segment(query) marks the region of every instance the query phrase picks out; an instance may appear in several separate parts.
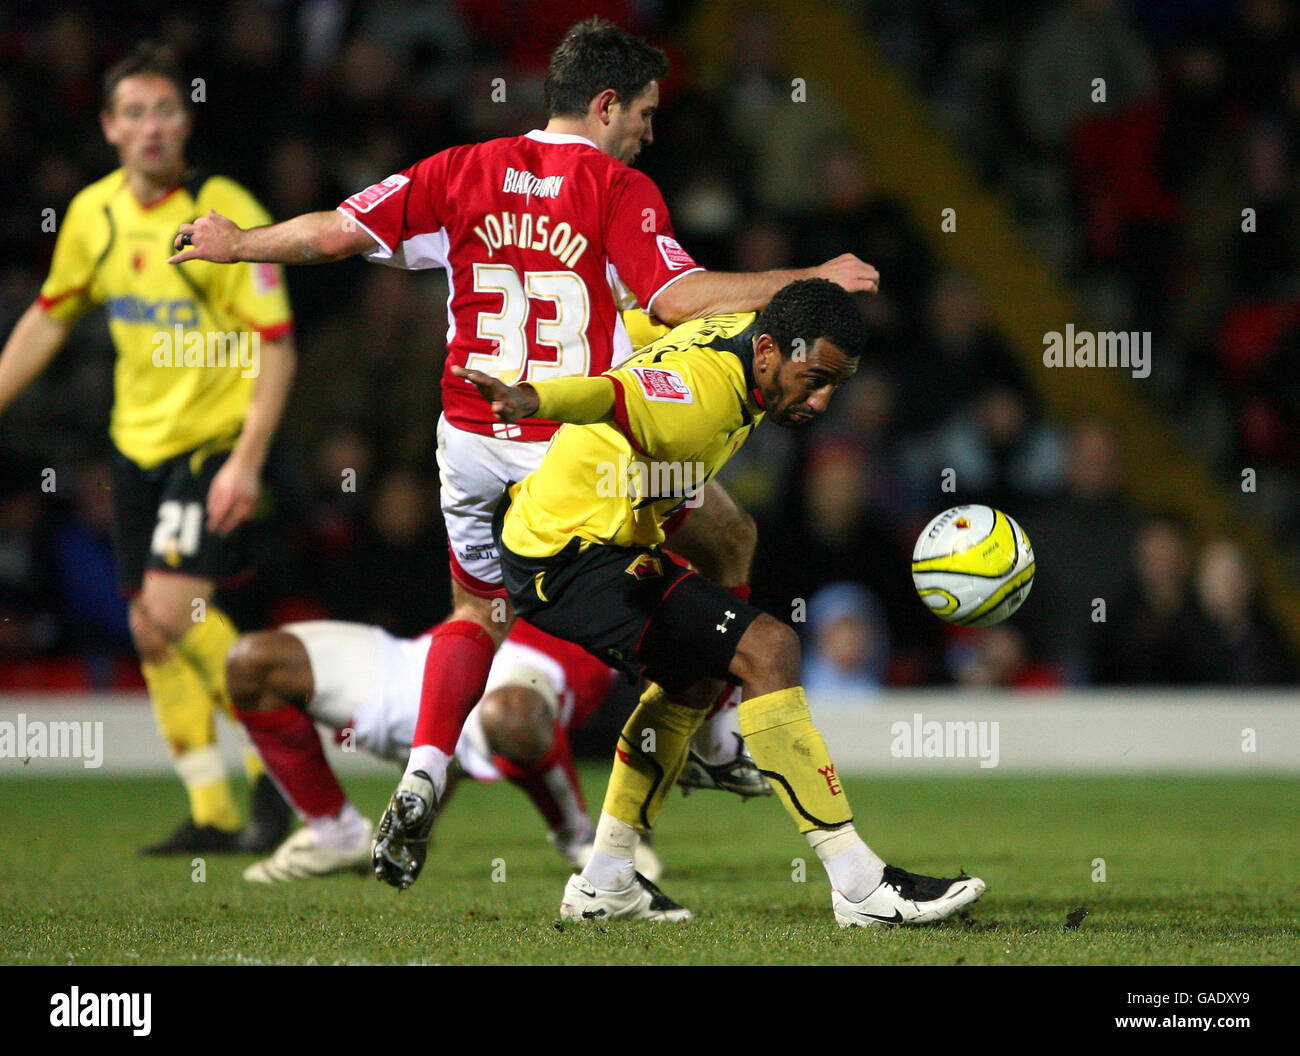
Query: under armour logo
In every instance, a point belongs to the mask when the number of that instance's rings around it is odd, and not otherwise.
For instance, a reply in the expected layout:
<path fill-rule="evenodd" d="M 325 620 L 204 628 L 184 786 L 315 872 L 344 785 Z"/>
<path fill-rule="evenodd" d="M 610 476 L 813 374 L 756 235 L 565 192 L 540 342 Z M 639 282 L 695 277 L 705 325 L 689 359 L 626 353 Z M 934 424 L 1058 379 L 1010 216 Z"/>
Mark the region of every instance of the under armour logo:
<path fill-rule="evenodd" d="M 722 623 L 715 625 L 716 629 L 721 633 L 726 633 L 727 629 L 727 625 L 731 620 L 735 618 L 736 614 L 729 610 L 724 611 L 724 619 Z"/>

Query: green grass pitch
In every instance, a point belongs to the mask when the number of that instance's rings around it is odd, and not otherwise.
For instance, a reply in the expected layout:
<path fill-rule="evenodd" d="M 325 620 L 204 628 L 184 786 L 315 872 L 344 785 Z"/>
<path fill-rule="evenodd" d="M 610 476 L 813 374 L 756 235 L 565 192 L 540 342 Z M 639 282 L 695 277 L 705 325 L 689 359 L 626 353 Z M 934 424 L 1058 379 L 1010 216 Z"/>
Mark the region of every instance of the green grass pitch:
<path fill-rule="evenodd" d="M 861 833 L 890 862 L 915 871 L 948 875 L 963 867 L 987 880 L 990 890 L 966 919 L 918 929 L 839 930 L 830 914 L 828 885 L 820 865 L 774 800 L 746 803 L 716 792 L 671 798 L 656 843 L 666 865 L 663 889 L 698 915 L 691 925 L 560 925 L 556 910 L 568 871 L 543 839 L 540 820 L 522 794 L 505 785 L 461 787 L 441 821 L 421 882 L 400 894 L 367 878 L 346 876 L 267 889 L 241 881 L 247 856 L 209 856 L 205 882 L 195 882 L 190 858 L 143 860 L 133 850 L 169 831 L 181 815 L 179 790 L 173 779 L 6 780 L 0 789 L 0 960 L 16 964 L 485 963 L 703 964 L 708 963 L 1021 964 L 1294 964 L 1300 961 L 1296 821 L 1300 778 L 973 777 L 845 780 Z M 349 782 L 357 805 L 376 818 L 392 786 L 388 779 Z M 604 769 L 584 769 L 590 803 L 598 804 Z M 1083 907 L 1088 913 L 1076 928 L 1067 928 L 1067 915 Z M 797 858 L 806 861 L 806 882 L 797 882 Z"/>

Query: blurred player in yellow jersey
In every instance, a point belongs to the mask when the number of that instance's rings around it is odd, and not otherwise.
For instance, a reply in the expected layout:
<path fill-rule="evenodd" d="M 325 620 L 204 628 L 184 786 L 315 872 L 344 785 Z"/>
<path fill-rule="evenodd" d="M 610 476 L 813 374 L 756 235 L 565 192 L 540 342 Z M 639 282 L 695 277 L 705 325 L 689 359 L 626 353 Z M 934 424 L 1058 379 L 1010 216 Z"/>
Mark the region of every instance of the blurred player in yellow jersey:
<path fill-rule="evenodd" d="M 102 128 L 122 167 L 79 192 L 61 222 L 50 272 L 37 301 L 23 314 L 0 355 L 0 415 L 53 358 L 78 316 L 104 304 L 117 353 L 110 435 L 115 448 L 113 482 L 113 543 L 120 590 L 130 597 L 130 625 L 159 727 L 189 797 L 190 817 L 170 838 L 144 851 L 151 853 L 268 849 L 284 838 L 290 815 L 254 753 L 246 751 L 246 767 L 253 786 L 253 824 L 241 833 L 241 821 L 217 745 L 215 710 L 231 711 L 223 674 L 225 657 L 238 632 L 213 602 L 214 587 L 241 572 L 240 529 L 255 510 L 263 465 L 295 372 L 291 313 L 281 271 L 274 264 L 219 266 L 196 261 L 179 267 L 166 263 L 179 226 L 213 209 L 247 226 L 268 224 L 271 218 L 250 194 L 227 177 L 199 177 L 188 167 L 184 149 L 192 127 L 186 83 L 168 50 L 143 43 L 106 74 Z"/>

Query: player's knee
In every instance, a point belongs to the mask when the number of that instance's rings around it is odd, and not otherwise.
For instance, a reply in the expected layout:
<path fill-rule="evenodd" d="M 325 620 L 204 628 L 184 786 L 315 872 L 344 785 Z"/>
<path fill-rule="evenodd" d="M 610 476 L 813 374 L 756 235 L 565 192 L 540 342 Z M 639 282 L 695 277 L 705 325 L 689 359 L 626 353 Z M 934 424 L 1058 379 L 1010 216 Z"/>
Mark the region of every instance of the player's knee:
<path fill-rule="evenodd" d="M 747 628 L 738 645 L 731 667 L 731 673 L 758 692 L 769 692 L 798 685 L 800 677 L 800 644 L 797 634 L 787 625 L 766 614 L 761 615 Z"/>
<path fill-rule="evenodd" d="M 543 698 L 538 692 L 523 686 L 509 686 L 496 689 L 487 695 L 480 704 L 482 721 L 489 747 L 494 755 L 500 755 L 521 766 L 529 766 L 541 760 L 551 750 L 554 735 L 552 721 Z"/>
<path fill-rule="evenodd" d="M 457 598 L 451 620 L 472 622 L 478 624 L 493 640 L 495 647 L 499 648 L 509 634 L 515 618 L 512 608 L 507 598 L 483 598 L 467 595 Z"/>
<path fill-rule="evenodd" d="M 240 635 L 228 651 L 226 659 L 226 674 L 228 691 L 234 706 L 237 710 L 257 710 L 270 705 L 268 690 L 276 658 L 272 644 L 274 632 L 253 632 Z"/>
<path fill-rule="evenodd" d="M 146 609 L 138 597 L 129 604 L 128 615 L 130 633 L 137 652 L 143 662 L 149 664 L 160 664 L 166 661 L 169 644 L 167 638 L 153 623 L 149 618 Z"/>
<path fill-rule="evenodd" d="M 150 627 L 155 634 L 159 636 L 167 643 L 178 641 L 193 627 L 195 610 L 188 599 L 176 599 L 169 595 L 162 597 L 151 597 L 146 591 L 136 599 L 143 619 Z"/>

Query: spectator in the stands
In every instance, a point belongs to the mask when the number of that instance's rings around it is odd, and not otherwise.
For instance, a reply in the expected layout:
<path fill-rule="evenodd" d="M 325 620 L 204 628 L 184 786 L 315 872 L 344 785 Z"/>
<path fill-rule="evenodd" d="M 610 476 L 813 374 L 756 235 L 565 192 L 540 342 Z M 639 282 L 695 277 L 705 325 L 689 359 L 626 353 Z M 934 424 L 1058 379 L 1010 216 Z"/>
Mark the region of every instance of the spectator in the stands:
<path fill-rule="evenodd" d="M 887 620 L 877 599 L 861 585 L 850 581 L 839 581 L 822 588 L 809 600 L 807 608 L 808 644 L 804 657 L 803 684 L 819 706 L 858 702 L 860 696 L 881 688 L 888 670 L 891 651 L 891 639 Z"/>
<path fill-rule="evenodd" d="M 1015 515 L 1040 557 L 1029 605 L 1025 631 L 1046 657 L 1062 669 L 1068 682 L 1079 682 L 1087 678 L 1088 642 L 1092 627 L 1093 599 L 1107 599 L 1110 604 L 1123 593 L 1131 579 L 1130 554 L 1136 526 L 1135 516 L 1122 491 L 1125 469 L 1117 432 L 1113 425 L 1097 419 L 1084 419 L 1072 425 L 1068 439 L 1069 451 L 1064 492 Z"/>
<path fill-rule="evenodd" d="M 1092 657 L 1092 680 L 1099 684 L 1186 684 L 1196 682 L 1195 653 L 1199 644 L 1195 636 L 1195 619 L 1190 582 L 1192 556 L 1189 532 L 1184 524 L 1174 516 L 1159 515 L 1148 518 L 1139 528 L 1130 563 L 1130 586 L 1112 598 L 1101 597 L 1102 604 L 1089 612 Z M 1089 627 L 1080 627 L 1080 637 L 1087 635 Z"/>
<path fill-rule="evenodd" d="M 1196 636 L 1196 681 L 1209 684 L 1244 685 L 1295 684 L 1298 672 L 1295 659 L 1276 627 L 1261 610 L 1257 594 L 1257 580 L 1253 564 L 1239 543 L 1222 537 L 1205 545 L 1198 558 L 1194 581 L 1200 621 L 1206 629 Z"/>

